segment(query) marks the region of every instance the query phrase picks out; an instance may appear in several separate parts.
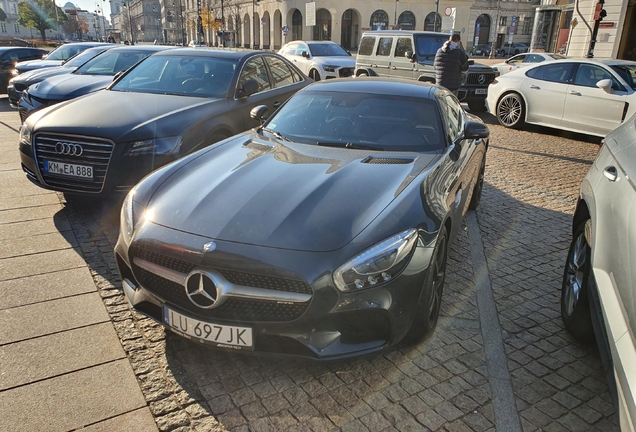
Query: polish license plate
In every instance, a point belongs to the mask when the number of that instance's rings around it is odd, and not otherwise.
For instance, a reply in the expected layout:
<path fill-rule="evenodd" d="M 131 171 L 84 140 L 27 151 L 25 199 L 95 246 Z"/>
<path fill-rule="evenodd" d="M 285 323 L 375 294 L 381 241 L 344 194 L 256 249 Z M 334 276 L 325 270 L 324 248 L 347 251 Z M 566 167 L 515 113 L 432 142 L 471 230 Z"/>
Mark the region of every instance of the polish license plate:
<path fill-rule="evenodd" d="M 168 326 L 176 332 L 191 338 L 196 339 L 225 348 L 253 350 L 253 344 L 252 329 L 248 327 L 229 326 L 210 323 L 191 318 L 181 314 L 165 306 L 163 308 L 163 316 L 164 324 Z"/>
<path fill-rule="evenodd" d="M 57 162 L 50 161 L 44 160 L 44 172 L 67 176 L 85 178 L 89 179 L 93 179 L 93 167 L 89 166 L 80 165 Z"/>
<path fill-rule="evenodd" d="M 475 89 L 475 94 L 487 94 L 487 89 Z"/>

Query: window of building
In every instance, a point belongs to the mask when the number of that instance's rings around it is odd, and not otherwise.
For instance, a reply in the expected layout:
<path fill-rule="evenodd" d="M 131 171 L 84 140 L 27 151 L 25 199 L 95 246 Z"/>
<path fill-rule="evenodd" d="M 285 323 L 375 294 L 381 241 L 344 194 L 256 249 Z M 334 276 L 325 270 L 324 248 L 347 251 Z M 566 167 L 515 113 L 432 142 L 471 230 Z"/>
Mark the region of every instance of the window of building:
<path fill-rule="evenodd" d="M 20 25 L 17 23 L 15 23 L 14 26 L 15 33 L 18 34 L 20 33 Z"/>
<path fill-rule="evenodd" d="M 0 29 L 2 33 L 6 33 L 7 32 L 6 23 L 2 22 L 1 24 L 0 22 Z"/>
<path fill-rule="evenodd" d="M 501 16 L 499 19 L 499 25 L 502 26 L 507 26 L 507 16 Z"/>
<path fill-rule="evenodd" d="M 533 20 L 532 18 L 525 18 L 523 22 L 522 34 L 532 34 Z"/>

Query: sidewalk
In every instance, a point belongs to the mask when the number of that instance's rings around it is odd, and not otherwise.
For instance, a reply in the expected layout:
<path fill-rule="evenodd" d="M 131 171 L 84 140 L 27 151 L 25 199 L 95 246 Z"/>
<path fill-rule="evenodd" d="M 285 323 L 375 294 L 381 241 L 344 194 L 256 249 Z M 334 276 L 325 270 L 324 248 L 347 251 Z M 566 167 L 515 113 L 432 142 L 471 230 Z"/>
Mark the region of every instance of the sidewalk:
<path fill-rule="evenodd" d="M 62 431 L 80 429 L 88 431 L 111 431 L 120 430 L 153 431 L 157 428 L 125 353 L 90 274 L 56 193 L 43 190 L 31 184 L 22 173 L 17 146 L 19 122 L 17 111 L 10 108 L 5 97 L 0 99 L 0 254 L 0 408 L 0 431 Z"/>

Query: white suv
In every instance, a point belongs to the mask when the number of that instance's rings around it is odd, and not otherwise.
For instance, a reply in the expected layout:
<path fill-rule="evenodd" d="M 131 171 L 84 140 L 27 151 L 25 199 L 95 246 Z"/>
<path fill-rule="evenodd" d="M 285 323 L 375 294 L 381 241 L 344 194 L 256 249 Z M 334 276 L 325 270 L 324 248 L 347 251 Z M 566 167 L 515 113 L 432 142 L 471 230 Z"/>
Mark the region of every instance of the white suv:
<path fill-rule="evenodd" d="M 283 46 L 278 53 L 282 55 L 292 62 L 311 78 L 317 81 L 332 78 L 341 78 L 353 76 L 356 62 L 349 52 L 345 50 L 337 43 L 328 41 L 292 41 Z"/>

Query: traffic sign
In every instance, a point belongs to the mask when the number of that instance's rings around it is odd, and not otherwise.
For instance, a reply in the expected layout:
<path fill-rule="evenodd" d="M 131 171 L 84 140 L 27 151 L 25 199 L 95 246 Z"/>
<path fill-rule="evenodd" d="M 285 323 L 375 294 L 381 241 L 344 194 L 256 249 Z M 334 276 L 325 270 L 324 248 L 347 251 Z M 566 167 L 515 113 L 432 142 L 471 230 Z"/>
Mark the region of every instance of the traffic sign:
<path fill-rule="evenodd" d="M 512 23 L 515 23 L 517 20 L 517 16 L 514 16 L 513 14 L 512 19 Z"/>
<path fill-rule="evenodd" d="M 289 32 L 290 29 L 289 26 L 286 25 L 282 27 L 282 31 L 285 32 Z"/>

